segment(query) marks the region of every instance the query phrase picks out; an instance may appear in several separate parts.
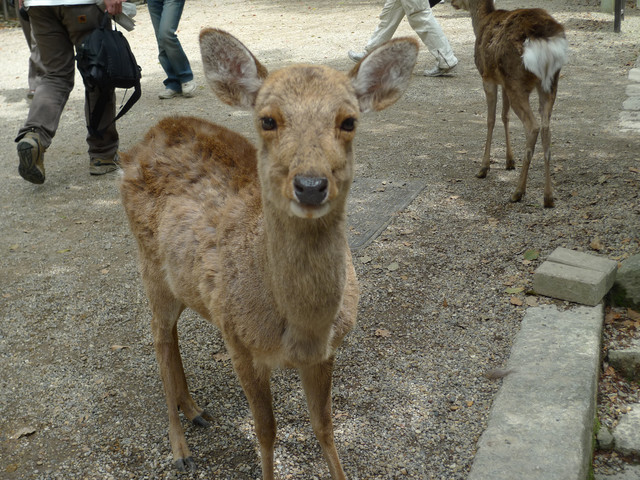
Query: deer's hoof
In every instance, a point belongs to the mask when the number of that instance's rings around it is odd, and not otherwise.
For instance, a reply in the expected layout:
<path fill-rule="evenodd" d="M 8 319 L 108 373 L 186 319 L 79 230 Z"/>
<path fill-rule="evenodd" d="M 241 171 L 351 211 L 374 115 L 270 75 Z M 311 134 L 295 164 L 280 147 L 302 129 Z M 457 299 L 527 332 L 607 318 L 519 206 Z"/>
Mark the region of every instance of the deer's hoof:
<path fill-rule="evenodd" d="M 547 208 L 552 208 L 555 206 L 553 197 L 546 197 L 545 195 L 544 202 L 544 207 Z"/>
<path fill-rule="evenodd" d="M 507 160 L 506 165 L 506 170 L 514 170 L 515 168 L 515 163 L 512 159 L 511 161 Z"/>
<path fill-rule="evenodd" d="M 486 178 L 489 168 L 487 167 L 482 167 L 478 172 L 476 175 L 477 178 Z"/>
<path fill-rule="evenodd" d="M 210 425 L 209 421 L 211 418 L 209 414 L 205 411 L 203 411 L 203 413 L 193 418 L 192 423 L 197 426 L 202 427 L 209 427 Z"/>
<path fill-rule="evenodd" d="M 183 459 L 179 459 L 174 462 L 176 469 L 182 472 L 186 472 L 189 471 L 193 472 L 196 470 L 196 466 L 194 461 L 192 457 L 188 457 Z"/>
<path fill-rule="evenodd" d="M 522 198 L 524 194 L 525 193 L 515 192 L 514 192 L 511 197 L 510 200 L 512 203 L 519 202 Z"/>

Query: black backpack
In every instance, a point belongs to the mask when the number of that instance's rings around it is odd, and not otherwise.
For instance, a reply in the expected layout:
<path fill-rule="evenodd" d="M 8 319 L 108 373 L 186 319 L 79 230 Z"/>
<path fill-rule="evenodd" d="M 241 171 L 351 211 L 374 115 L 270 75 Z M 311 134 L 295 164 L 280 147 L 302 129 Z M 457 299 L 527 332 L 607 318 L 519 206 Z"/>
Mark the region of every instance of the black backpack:
<path fill-rule="evenodd" d="M 76 49 L 76 56 L 77 66 L 82 76 L 86 89 L 86 100 L 89 104 L 89 96 L 88 91 L 98 89 L 100 94 L 95 106 L 89 105 L 90 120 L 88 127 L 89 133 L 100 136 L 104 130 L 98 130 L 98 124 L 114 88 L 135 89 L 133 93 L 125 105 L 123 105 L 115 118 L 114 122 L 128 112 L 141 96 L 141 68 L 137 63 L 126 39 L 122 33 L 111 28 L 109 15 L 105 13 L 103 17 L 102 25 L 87 35 Z"/>

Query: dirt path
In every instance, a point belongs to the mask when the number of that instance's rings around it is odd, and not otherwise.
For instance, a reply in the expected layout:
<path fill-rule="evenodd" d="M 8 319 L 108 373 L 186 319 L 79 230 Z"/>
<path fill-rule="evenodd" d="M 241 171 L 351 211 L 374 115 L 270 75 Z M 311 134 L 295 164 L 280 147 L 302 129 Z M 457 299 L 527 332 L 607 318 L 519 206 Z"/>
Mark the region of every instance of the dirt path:
<path fill-rule="evenodd" d="M 424 181 L 426 187 L 371 245 L 356 252 L 357 269 L 363 291 L 358 324 L 338 354 L 334 391 L 337 444 L 349 478 L 465 479 L 498 384 L 482 374 L 504 363 L 527 304 L 552 302 L 528 295 L 534 268 L 557 246 L 592 251 L 620 261 L 640 251 L 640 136 L 619 130 L 618 122 L 629 70 L 640 54 L 640 14 L 628 7 L 621 34 L 613 34 L 613 16 L 599 13 L 596 1 L 547 0 L 538 3 L 566 25 L 572 58 L 563 71 L 552 126 L 556 209 L 542 209 L 542 157 L 535 157 L 524 202 L 508 204 L 519 171 L 503 171 L 503 133 L 496 127 L 493 168 L 486 180 L 476 179 L 485 135 L 485 104 L 480 80 L 473 64 L 473 35 L 469 18 L 446 3 L 434 8 L 461 62 L 456 78 L 414 78 L 406 96 L 391 109 L 363 118 L 356 142 L 359 178 L 388 182 Z M 136 269 L 135 247 L 120 204 L 116 175 L 92 179 L 88 173 L 81 87 L 73 91 L 54 142 L 46 154 L 47 180 L 43 186 L 30 185 L 18 177 L 14 135 L 26 117 L 26 45 L 19 29 L 0 29 L 0 131 L 4 132 L 0 148 L 0 285 L 0 477 L 10 479 L 173 479 L 165 407 L 149 331 L 149 313 Z M 344 70 L 352 66 L 345 51 L 363 46 L 375 25 L 381 2 L 188 0 L 179 33 L 201 86 L 195 99 L 157 100 L 162 76 L 146 6 L 140 6 L 137 29 L 128 35 L 143 70 L 143 99 L 118 124 L 124 150 L 131 147 L 157 119 L 169 114 L 191 114 L 224 124 L 254 138 L 250 115 L 223 106 L 204 85 L 196 35 L 205 25 L 223 28 L 238 36 L 271 69 L 293 62 L 325 63 Z M 248 408 L 216 330 L 191 314 L 179 324 L 186 367 L 194 395 L 218 420 L 208 431 L 186 426 L 187 437 L 200 469 L 192 478 L 252 479 L 259 477 L 259 462 Z M 277 469 L 285 479 L 327 478 L 328 471 L 310 427 L 298 380 L 292 372 L 275 374 L 274 393 L 278 423 Z M 523 129 L 514 118 L 512 128 L 517 157 L 522 153 Z M 425 49 L 421 52 L 418 72 L 433 60 Z M 524 251 L 539 251 L 539 260 L 525 260 Z M 499 6 L 512 9 L 525 4 L 508 0 Z M 412 34 L 405 21 L 399 34 Z"/>

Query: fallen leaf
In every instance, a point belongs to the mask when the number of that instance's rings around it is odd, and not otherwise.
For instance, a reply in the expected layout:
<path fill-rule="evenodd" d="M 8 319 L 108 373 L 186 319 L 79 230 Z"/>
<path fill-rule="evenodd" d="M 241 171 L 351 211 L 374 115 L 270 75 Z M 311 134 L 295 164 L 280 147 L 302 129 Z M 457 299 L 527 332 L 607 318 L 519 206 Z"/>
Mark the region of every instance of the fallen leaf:
<path fill-rule="evenodd" d="M 524 291 L 526 289 L 523 287 L 510 287 L 506 289 L 505 288 L 505 293 L 512 294 L 516 294 Z"/>
<path fill-rule="evenodd" d="M 515 297 L 511 297 L 510 302 L 513 305 L 517 306 L 521 306 L 523 305 L 523 301 L 519 298 L 514 296 Z"/>
<path fill-rule="evenodd" d="M 224 362 L 230 360 L 230 354 L 227 352 L 219 352 L 213 355 L 213 359 L 218 362 Z"/>
<path fill-rule="evenodd" d="M 446 299 L 447 298 L 443 299 L 442 306 L 446 308 L 447 306 L 448 308 L 448 303 Z"/>
<path fill-rule="evenodd" d="M 451 411 L 456 411 L 460 409 L 461 407 L 457 405 L 451 405 L 450 408 Z"/>
<path fill-rule="evenodd" d="M 364 257 L 360 257 L 360 259 L 361 263 L 366 264 L 371 262 L 372 261 L 372 257 L 368 256 L 362 256 Z"/>
<path fill-rule="evenodd" d="M 71 249 L 60 249 L 62 250 L 58 250 L 57 253 L 66 253 L 71 251 Z"/>
<path fill-rule="evenodd" d="M 538 259 L 539 255 L 539 252 L 533 249 L 529 249 L 525 251 L 524 255 L 524 259 L 529 261 Z"/>
<path fill-rule="evenodd" d="M 99 273 L 103 274 L 107 274 L 109 273 L 109 269 L 106 268 L 99 271 L 101 272 Z"/>
<path fill-rule="evenodd" d="M 374 333 L 375 336 L 380 337 L 386 338 L 391 336 L 391 332 L 389 330 L 383 329 L 376 329 Z"/>
<path fill-rule="evenodd" d="M 28 426 L 29 427 L 24 427 L 15 432 L 14 434 L 9 437 L 10 439 L 14 440 L 34 434 L 36 432 L 36 428 Z"/>
<path fill-rule="evenodd" d="M 601 251 L 604 247 L 604 246 L 601 240 L 597 237 L 596 237 L 591 241 L 590 246 L 590 248 L 596 251 Z"/>
<path fill-rule="evenodd" d="M 538 300 L 536 297 L 532 296 L 528 296 L 525 298 L 525 302 L 527 306 L 533 307 L 538 305 Z"/>
<path fill-rule="evenodd" d="M 130 348 L 127 346 L 119 345 L 115 344 L 117 345 L 113 345 L 110 347 L 112 351 L 118 351 L 126 348 Z"/>
<path fill-rule="evenodd" d="M 466 403 L 467 407 L 471 407 L 474 403 L 474 401 L 467 401 Z"/>
<path fill-rule="evenodd" d="M 18 244 L 13 244 L 15 245 L 11 245 L 9 248 L 10 251 L 14 251 L 18 250 L 19 246 Z"/>
<path fill-rule="evenodd" d="M 622 316 L 618 313 L 613 311 L 609 311 L 605 316 L 605 323 L 609 324 L 612 323 L 617 320 Z"/>
<path fill-rule="evenodd" d="M 399 269 L 399 264 L 397 262 L 393 262 L 386 268 L 390 271 L 395 271 Z"/>
<path fill-rule="evenodd" d="M 629 308 L 627 310 L 627 316 L 631 319 L 635 321 L 639 321 L 640 319 L 640 312 L 636 312 L 636 311 Z"/>
<path fill-rule="evenodd" d="M 630 166 L 629 170 L 634 173 L 640 173 L 640 169 L 639 168 L 631 167 Z"/>

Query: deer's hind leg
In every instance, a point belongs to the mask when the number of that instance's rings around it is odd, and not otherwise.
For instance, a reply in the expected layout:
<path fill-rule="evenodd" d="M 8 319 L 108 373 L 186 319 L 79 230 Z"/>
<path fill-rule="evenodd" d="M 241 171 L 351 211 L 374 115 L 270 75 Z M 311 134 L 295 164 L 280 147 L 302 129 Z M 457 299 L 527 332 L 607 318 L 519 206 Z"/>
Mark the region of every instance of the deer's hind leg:
<path fill-rule="evenodd" d="M 510 138 L 509 125 L 509 118 L 510 102 L 508 96 L 503 86 L 502 91 L 502 120 L 504 128 L 505 134 L 506 156 L 506 170 L 510 170 L 515 169 L 515 164 L 513 152 Z"/>
<path fill-rule="evenodd" d="M 194 402 L 189 392 L 179 348 L 177 326 L 178 319 L 185 307 L 182 303 L 172 295 L 168 287 L 148 282 L 145 277 L 145 284 L 152 311 L 152 319 L 151 324 L 156 357 L 164 387 L 169 419 L 169 437 L 175 466 L 180 470 L 195 470 L 195 465 L 188 447 L 180 419 L 179 410 L 182 410 L 186 417 L 195 424 L 201 426 L 207 426 L 209 415 Z"/>
<path fill-rule="evenodd" d="M 526 136 L 526 145 L 522 168 L 520 174 L 516 189 L 510 198 L 511 202 L 519 202 L 525 194 L 529 167 L 535 150 L 535 146 L 540 129 L 539 124 L 534 115 L 529 103 L 529 92 L 525 91 L 518 91 L 517 89 L 505 87 L 506 92 L 509 97 L 512 108 L 523 124 Z"/>
<path fill-rule="evenodd" d="M 558 74 L 552 86 L 551 92 L 546 92 L 540 87 L 538 88 L 539 100 L 539 109 L 541 121 L 541 138 L 544 155 L 545 182 L 544 189 L 544 208 L 550 208 L 554 207 L 553 191 L 551 176 L 551 164 L 550 143 L 551 139 L 550 128 L 550 123 L 551 115 L 556 95 Z"/>

